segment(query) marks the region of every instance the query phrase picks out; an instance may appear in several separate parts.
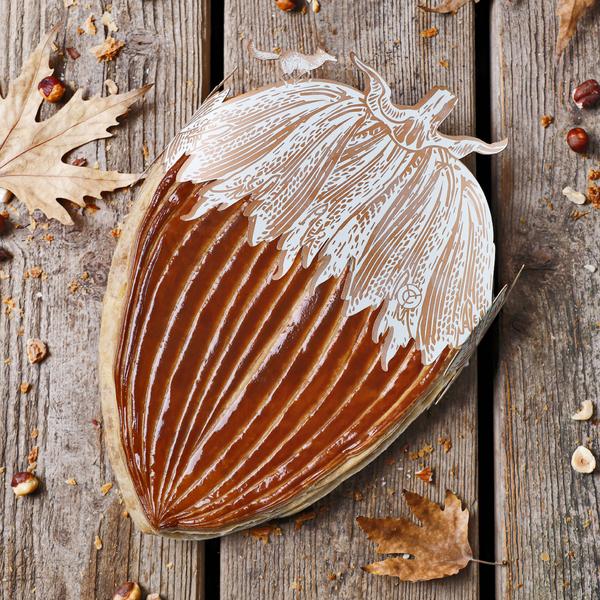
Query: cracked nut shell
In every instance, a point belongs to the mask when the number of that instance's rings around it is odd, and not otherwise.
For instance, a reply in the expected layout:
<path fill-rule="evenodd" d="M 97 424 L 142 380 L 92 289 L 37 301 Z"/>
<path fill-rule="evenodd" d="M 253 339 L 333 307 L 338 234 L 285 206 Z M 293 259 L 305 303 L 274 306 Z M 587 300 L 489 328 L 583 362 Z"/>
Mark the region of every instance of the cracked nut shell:
<path fill-rule="evenodd" d="M 65 86 L 59 79 L 53 76 L 48 76 L 40 81 L 38 85 L 38 90 L 42 96 L 47 102 L 54 103 L 60 101 L 65 91 Z"/>
<path fill-rule="evenodd" d="M 591 399 L 583 401 L 579 410 L 574 414 L 571 417 L 572 420 L 578 420 L 583 421 L 588 420 L 592 417 L 594 408 Z"/>
<path fill-rule="evenodd" d="M 576 472 L 589 474 L 595 470 L 596 465 L 596 461 L 594 456 L 589 449 L 583 446 L 577 447 L 572 456 L 571 463 L 572 467 Z"/>
<path fill-rule="evenodd" d="M 15 495 L 19 497 L 29 495 L 36 491 L 39 486 L 39 479 L 33 474 L 27 471 L 23 472 L 18 472 L 14 474 L 11 482 L 11 486 Z"/>
<path fill-rule="evenodd" d="M 136 582 L 128 581 L 119 586 L 114 595 L 112 600 L 141 600 L 141 590 L 139 586 Z"/>
<path fill-rule="evenodd" d="M 594 79 L 589 79 L 578 85 L 573 91 L 572 97 L 575 104 L 580 108 L 586 109 L 595 106 L 600 100 L 600 84 Z"/>
<path fill-rule="evenodd" d="M 283 11 L 288 12 L 294 11 L 300 9 L 300 4 L 301 4 L 299 0 L 276 0 L 276 4 L 279 9 Z"/>

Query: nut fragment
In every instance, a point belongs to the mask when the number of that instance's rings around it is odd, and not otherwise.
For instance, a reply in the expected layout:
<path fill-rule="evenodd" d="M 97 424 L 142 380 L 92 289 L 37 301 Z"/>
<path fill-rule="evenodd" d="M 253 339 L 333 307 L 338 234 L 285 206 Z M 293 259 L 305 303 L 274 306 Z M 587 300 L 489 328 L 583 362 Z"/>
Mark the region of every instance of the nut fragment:
<path fill-rule="evenodd" d="M 76 48 L 72 47 L 67 47 L 66 50 L 67 53 L 72 60 L 77 60 L 81 55 Z"/>
<path fill-rule="evenodd" d="M 29 495 L 36 491 L 39 486 L 39 479 L 32 473 L 26 471 L 24 472 L 18 472 L 14 474 L 11 482 L 11 486 L 15 495 L 19 497 Z"/>
<path fill-rule="evenodd" d="M 421 37 L 426 39 L 430 39 L 437 36 L 439 33 L 438 27 L 433 26 L 429 28 L 421 31 L 420 34 Z"/>
<path fill-rule="evenodd" d="M 141 590 L 138 584 L 135 582 L 128 581 L 123 584 L 116 590 L 113 600 L 141 600 Z"/>
<path fill-rule="evenodd" d="M 600 99 L 600 84 L 594 78 L 589 80 L 585 81 L 576 87 L 573 91 L 572 97 L 576 105 L 580 108 L 590 108 L 597 104 Z"/>
<path fill-rule="evenodd" d="M 567 143 L 572 150 L 577 153 L 585 153 L 588 147 L 589 139 L 587 132 L 583 128 L 578 127 L 570 129 L 566 136 Z"/>
<path fill-rule="evenodd" d="M 53 76 L 48 76 L 40 81 L 38 85 L 38 90 L 44 99 L 48 102 L 55 103 L 61 100 L 65 91 L 65 86 L 59 79 Z"/>
<path fill-rule="evenodd" d="M 113 486 L 113 484 L 112 482 L 108 482 L 104 484 L 103 484 L 100 489 L 102 495 L 105 496 L 109 493 Z"/>
<path fill-rule="evenodd" d="M 415 476 L 427 483 L 431 483 L 433 479 L 433 472 L 431 468 L 427 466 L 418 471 L 415 472 Z"/>
<path fill-rule="evenodd" d="M 573 453 L 571 461 L 572 468 L 579 473 L 591 473 L 595 470 L 596 464 L 595 458 L 589 449 L 583 446 L 579 446 Z"/>
<path fill-rule="evenodd" d="M 597 209 L 600 209 L 600 187 L 596 185 L 589 185 L 587 191 L 587 196 L 592 206 Z"/>
<path fill-rule="evenodd" d="M 288 12 L 299 10 L 300 6 L 300 2 L 297 0 L 276 0 L 276 5 L 279 9 L 283 11 Z"/>
<path fill-rule="evenodd" d="M 591 400 L 586 400 L 581 403 L 581 407 L 579 411 L 572 415 L 571 419 L 576 420 L 582 421 L 587 420 L 591 418 L 593 414 L 593 404 Z"/>
<path fill-rule="evenodd" d="M 28 359 L 31 364 L 35 364 L 41 362 L 46 357 L 47 353 L 47 348 L 46 344 L 42 341 L 38 339 L 29 339 L 27 342 L 27 347 L 26 347 Z"/>
<path fill-rule="evenodd" d="M 562 191 L 563 195 L 569 200 L 575 204 L 580 205 L 585 204 L 586 200 L 586 196 L 582 193 L 573 189 L 572 187 L 566 186 Z"/>
<path fill-rule="evenodd" d="M 111 79 L 106 79 L 104 83 L 106 88 L 110 95 L 116 95 L 118 92 L 118 87 L 116 83 Z"/>
<path fill-rule="evenodd" d="M 106 62 L 114 60 L 126 44 L 122 41 L 116 39 L 109 35 L 102 44 L 91 48 L 90 52 L 96 56 L 98 62 Z"/>

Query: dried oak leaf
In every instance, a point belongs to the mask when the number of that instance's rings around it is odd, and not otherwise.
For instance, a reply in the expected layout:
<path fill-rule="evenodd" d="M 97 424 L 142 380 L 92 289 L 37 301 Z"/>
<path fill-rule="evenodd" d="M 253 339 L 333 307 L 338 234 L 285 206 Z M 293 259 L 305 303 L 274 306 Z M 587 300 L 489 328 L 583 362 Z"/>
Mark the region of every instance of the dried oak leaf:
<path fill-rule="evenodd" d="M 58 198 L 69 200 L 81 207 L 85 206 L 84 197 L 100 198 L 103 191 L 110 191 L 133 184 L 140 176 L 70 165 L 62 161 L 62 157 L 71 150 L 91 141 L 112 136 L 107 129 L 118 124 L 117 118 L 126 112 L 129 107 L 148 90 L 149 86 L 123 94 L 83 99 L 81 90 L 77 91 L 66 105 L 51 117 L 43 121 L 36 120 L 42 98 L 36 89 L 39 81 L 53 73 L 48 61 L 55 30 L 44 38 L 25 63 L 18 78 L 11 82 L 5 99 L 0 96 L 0 188 L 5 188 L 26 204 L 30 212 L 39 209 L 47 216 L 58 220 L 64 224 L 71 224 L 72 220 L 64 207 L 59 204 Z"/>
<path fill-rule="evenodd" d="M 427 12 L 439 13 L 442 14 L 455 13 L 461 8 L 472 1 L 476 3 L 480 0 L 443 0 L 441 3 L 433 7 L 431 7 L 424 5 L 419 5 L 419 8 Z"/>
<path fill-rule="evenodd" d="M 557 15 L 559 18 L 559 29 L 556 47 L 556 51 L 557 55 L 562 54 L 576 30 L 578 21 L 588 9 L 594 5 L 596 0 L 558 0 L 557 9 Z"/>
<path fill-rule="evenodd" d="M 414 493 L 404 490 L 403 495 L 412 513 L 422 522 L 422 527 L 404 518 L 396 519 L 389 518 L 377 519 L 358 517 L 357 522 L 371 540 L 378 544 L 376 551 L 381 554 L 398 554 L 409 555 L 414 558 L 393 557 L 362 567 L 367 573 L 395 576 L 405 581 L 422 581 L 440 578 L 456 574 L 474 558 L 468 540 L 468 526 L 469 514 L 467 509 L 462 509 L 461 500 L 450 491 L 446 492 L 444 508 L 426 498 Z"/>

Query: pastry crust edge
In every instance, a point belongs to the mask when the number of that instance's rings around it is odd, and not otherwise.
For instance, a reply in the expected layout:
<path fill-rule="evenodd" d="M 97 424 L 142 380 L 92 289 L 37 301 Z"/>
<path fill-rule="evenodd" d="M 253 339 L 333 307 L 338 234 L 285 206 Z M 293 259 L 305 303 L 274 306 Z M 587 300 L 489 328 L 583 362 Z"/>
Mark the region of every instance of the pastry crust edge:
<path fill-rule="evenodd" d="M 100 333 L 99 352 L 99 380 L 105 439 L 112 468 L 119 486 L 126 509 L 139 530 L 145 533 L 159 534 L 157 530 L 150 525 L 136 491 L 128 469 L 126 458 L 121 441 L 121 431 L 114 376 L 114 366 L 119 347 L 120 333 L 125 311 L 130 282 L 131 264 L 138 231 L 157 187 L 165 174 L 161 160 L 156 160 L 136 196 L 136 200 L 126 219 L 113 255 L 103 302 Z"/>
<path fill-rule="evenodd" d="M 131 478 L 121 440 L 121 432 L 114 377 L 114 362 L 117 355 L 121 330 L 129 288 L 133 254 L 138 232 L 158 186 L 167 173 L 160 156 L 151 168 L 138 194 L 137 199 L 125 222 L 113 256 L 103 303 L 99 350 L 99 373 L 101 400 L 105 435 L 110 461 L 126 508 L 135 525 L 141 532 L 174 539 L 191 540 L 206 540 L 257 526 L 275 518 L 283 518 L 299 512 L 326 495 L 379 456 L 410 426 L 412 422 L 443 395 L 460 371 L 445 372 L 458 351 L 450 351 L 438 376 L 431 384 L 427 392 L 413 402 L 403 419 L 374 445 L 340 465 L 320 481 L 279 507 L 259 514 L 250 519 L 216 529 L 198 531 L 154 528 L 147 519 Z"/>

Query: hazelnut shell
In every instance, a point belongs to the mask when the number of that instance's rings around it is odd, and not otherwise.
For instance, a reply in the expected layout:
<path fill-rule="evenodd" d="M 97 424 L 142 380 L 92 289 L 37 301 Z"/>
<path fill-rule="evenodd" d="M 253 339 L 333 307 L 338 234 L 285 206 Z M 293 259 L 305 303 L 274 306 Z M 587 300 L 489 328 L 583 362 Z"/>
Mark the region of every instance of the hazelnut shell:
<path fill-rule="evenodd" d="M 25 472 L 18 472 L 14 474 L 11 482 L 11 486 L 15 495 L 19 497 L 29 495 L 36 491 L 39 486 L 39 480 L 36 476 L 26 470 Z"/>
<path fill-rule="evenodd" d="M 45 100 L 50 103 L 55 103 L 61 100 L 65 91 L 65 86 L 59 79 L 53 76 L 48 76 L 40 81 L 38 85 L 38 90 Z"/>
<path fill-rule="evenodd" d="M 136 582 L 128 581 L 119 586 L 114 595 L 112 600 L 141 600 L 141 590 L 139 586 Z"/>

